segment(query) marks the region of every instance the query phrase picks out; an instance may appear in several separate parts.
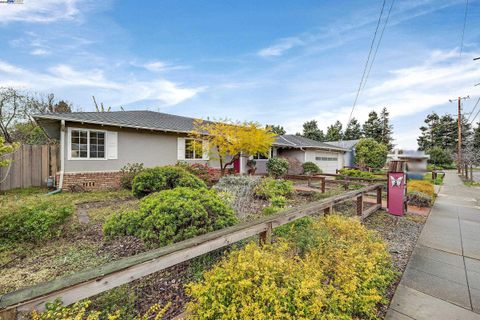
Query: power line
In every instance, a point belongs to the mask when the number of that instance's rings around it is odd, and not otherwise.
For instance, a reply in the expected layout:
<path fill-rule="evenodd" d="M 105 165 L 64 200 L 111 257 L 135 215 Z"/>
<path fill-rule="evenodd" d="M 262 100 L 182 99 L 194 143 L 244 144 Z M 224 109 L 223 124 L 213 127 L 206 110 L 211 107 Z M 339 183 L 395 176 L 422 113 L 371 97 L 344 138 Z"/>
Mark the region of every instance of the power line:
<path fill-rule="evenodd" d="M 470 123 L 471 126 L 475 120 L 480 113 L 480 109 L 479 109 L 476 114 L 475 116 Z"/>
<path fill-rule="evenodd" d="M 469 115 L 468 120 L 467 118 L 467 123 L 470 119 L 470 118 L 475 111 L 475 110 L 478 105 L 480 101 L 480 96 L 477 100 L 477 101 L 474 106 L 472 110 Z"/>
<path fill-rule="evenodd" d="M 373 56 L 372 62 L 371 62 L 366 76 L 363 84 L 362 91 L 365 87 L 370 74 L 371 70 L 376 58 L 377 53 L 379 49 L 383 36 L 385 30 L 388 23 L 389 18 L 393 7 L 394 5 L 395 0 L 392 0 L 386 19 L 384 24 L 374 53 Z"/>
<path fill-rule="evenodd" d="M 469 0 L 466 0 L 465 10 L 464 21 L 462 33 L 461 40 L 460 52 L 460 56 L 462 55 L 464 40 L 465 31 L 467 19 L 468 10 Z"/>
<path fill-rule="evenodd" d="M 350 121 L 360 94 L 365 77 L 366 73 L 370 60 L 370 59 L 377 34 L 383 14 L 385 6 L 386 0 L 383 0 L 383 2 L 379 17 L 374 34 L 370 47 L 369 52 L 366 63 L 365 64 L 363 72 L 357 91 L 355 99 L 353 103 L 351 111 L 348 119 L 347 126 Z"/>

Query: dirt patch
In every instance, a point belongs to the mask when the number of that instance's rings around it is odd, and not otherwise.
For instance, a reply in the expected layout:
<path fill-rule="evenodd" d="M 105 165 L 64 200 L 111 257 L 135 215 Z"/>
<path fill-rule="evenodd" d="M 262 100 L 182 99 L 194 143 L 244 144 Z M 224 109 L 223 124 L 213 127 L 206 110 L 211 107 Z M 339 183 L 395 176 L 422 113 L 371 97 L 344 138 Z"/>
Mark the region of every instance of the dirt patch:
<path fill-rule="evenodd" d="M 411 254 L 415 246 L 424 224 L 425 224 L 427 217 L 422 215 L 408 213 L 402 217 L 391 215 L 381 209 L 364 220 L 364 225 L 369 229 L 378 231 L 387 244 L 395 268 L 398 272 L 398 276 L 395 282 L 389 287 L 386 295 L 387 303 L 380 305 L 379 312 L 382 319 L 385 315 L 390 301 L 405 269 Z"/>

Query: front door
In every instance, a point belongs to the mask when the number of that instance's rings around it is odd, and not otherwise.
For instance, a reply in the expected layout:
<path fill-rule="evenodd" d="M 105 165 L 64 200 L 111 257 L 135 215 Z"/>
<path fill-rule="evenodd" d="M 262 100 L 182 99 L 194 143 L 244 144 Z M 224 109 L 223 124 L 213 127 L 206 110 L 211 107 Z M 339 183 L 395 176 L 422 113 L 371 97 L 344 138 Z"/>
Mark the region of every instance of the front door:
<path fill-rule="evenodd" d="M 234 168 L 234 173 L 236 174 L 240 173 L 240 158 L 237 158 L 234 162 L 233 164 Z"/>

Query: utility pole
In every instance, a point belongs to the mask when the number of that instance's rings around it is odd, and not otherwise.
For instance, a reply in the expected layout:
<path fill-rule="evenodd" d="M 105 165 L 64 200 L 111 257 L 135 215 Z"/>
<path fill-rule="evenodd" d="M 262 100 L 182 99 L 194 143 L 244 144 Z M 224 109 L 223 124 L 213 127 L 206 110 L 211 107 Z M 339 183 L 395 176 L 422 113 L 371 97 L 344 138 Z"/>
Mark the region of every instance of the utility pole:
<path fill-rule="evenodd" d="M 469 99 L 469 95 L 465 97 L 458 97 L 458 140 L 457 161 L 457 171 L 460 175 L 463 171 L 462 160 L 462 123 L 461 104 L 461 100 L 464 100 Z M 455 100 L 449 100 L 452 104 Z"/>

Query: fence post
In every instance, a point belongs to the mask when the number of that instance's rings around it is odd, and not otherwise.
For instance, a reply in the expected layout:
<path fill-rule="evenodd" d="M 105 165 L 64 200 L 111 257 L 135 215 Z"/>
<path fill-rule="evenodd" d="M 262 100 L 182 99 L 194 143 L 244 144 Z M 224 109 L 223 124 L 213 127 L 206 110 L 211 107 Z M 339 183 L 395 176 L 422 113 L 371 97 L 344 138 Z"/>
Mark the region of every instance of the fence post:
<path fill-rule="evenodd" d="M 333 211 L 333 206 L 330 206 L 324 209 L 324 215 L 327 215 L 332 213 Z"/>
<path fill-rule="evenodd" d="M 357 197 L 357 215 L 360 216 L 363 214 L 363 194 L 362 194 Z"/>
<path fill-rule="evenodd" d="M 273 227 L 272 229 L 272 224 L 270 221 L 267 225 L 267 230 L 264 231 L 259 234 L 260 245 L 270 244 L 271 243 L 272 233 Z"/>
<path fill-rule="evenodd" d="M 376 203 L 382 205 L 382 187 L 379 187 L 376 191 Z"/>
<path fill-rule="evenodd" d="M 326 182 L 325 181 L 325 177 L 322 177 L 321 180 L 321 192 L 324 193 L 325 193 Z"/>
<path fill-rule="evenodd" d="M 345 177 L 344 184 L 344 189 L 347 190 L 348 190 L 349 186 L 349 181 L 348 177 Z"/>

